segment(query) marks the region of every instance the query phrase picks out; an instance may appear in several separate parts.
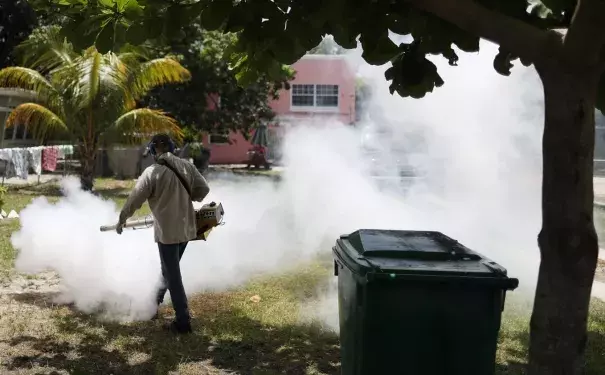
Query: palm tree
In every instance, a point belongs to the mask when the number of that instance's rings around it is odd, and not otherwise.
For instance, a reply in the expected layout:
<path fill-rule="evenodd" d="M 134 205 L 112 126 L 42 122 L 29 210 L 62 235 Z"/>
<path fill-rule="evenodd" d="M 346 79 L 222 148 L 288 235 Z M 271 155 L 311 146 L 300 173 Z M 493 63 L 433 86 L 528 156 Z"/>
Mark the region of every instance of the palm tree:
<path fill-rule="evenodd" d="M 147 108 L 136 108 L 137 102 L 152 89 L 165 84 L 186 82 L 190 79 L 190 72 L 173 58 L 168 57 L 150 60 L 141 53 L 132 49 L 118 54 L 110 52 L 102 55 L 93 46 L 80 53 L 76 53 L 70 44 L 60 37 L 56 26 L 38 30 L 26 41 L 19 46 L 18 53 L 22 56 L 25 67 L 10 67 L 0 70 L 0 88 L 15 88 L 33 91 L 36 95 L 35 102 L 21 104 L 12 111 L 7 120 L 6 126 L 25 125 L 33 136 L 42 142 L 48 135 L 58 134 L 68 136 L 76 142 L 81 166 L 80 175 L 84 189 L 93 189 L 95 158 L 101 144 L 140 142 L 144 138 L 155 132 L 167 132 L 178 140 L 182 139 L 182 132 L 176 121 L 161 111 Z"/>

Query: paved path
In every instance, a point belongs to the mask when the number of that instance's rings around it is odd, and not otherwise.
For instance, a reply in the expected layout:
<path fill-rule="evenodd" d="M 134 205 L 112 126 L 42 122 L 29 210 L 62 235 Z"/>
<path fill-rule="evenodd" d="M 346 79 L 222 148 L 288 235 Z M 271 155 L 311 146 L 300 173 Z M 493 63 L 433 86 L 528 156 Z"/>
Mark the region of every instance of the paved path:
<path fill-rule="evenodd" d="M 593 284 L 592 296 L 593 296 L 602 300 L 605 301 L 605 283 L 601 282 L 595 280 Z M 601 249 L 599 252 L 599 258 L 604 261 L 605 261 L 605 250 Z"/>
<path fill-rule="evenodd" d="M 600 282 L 595 280 L 593 283 L 592 292 L 592 296 L 597 298 L 600 299 L 605 302 L 605 283 Z"/>
<path fill-rule="evenodd" d="M 27 179 L 15 178 L 17 177 L 9 178 L 4 178 L 4 185 L 13 186 L 17 186 L 34 185 L 40 183 L 46 183 L 54 180 L 58 180 L 61 176 L 52 174 L 44 174 L 40 176 L 34 175 L 29 175 Z M 0 185 L 2 182 L 2 178 L 0 175 Z M 40 178 L 38 181 L 38 176 Z"/>
<path fill-rule="evenodd" d="M 605 205 L 605 177 L 594 177 L 593 180 L 595 201 L 596 203 L 600 203 L 601 205 Z"/>

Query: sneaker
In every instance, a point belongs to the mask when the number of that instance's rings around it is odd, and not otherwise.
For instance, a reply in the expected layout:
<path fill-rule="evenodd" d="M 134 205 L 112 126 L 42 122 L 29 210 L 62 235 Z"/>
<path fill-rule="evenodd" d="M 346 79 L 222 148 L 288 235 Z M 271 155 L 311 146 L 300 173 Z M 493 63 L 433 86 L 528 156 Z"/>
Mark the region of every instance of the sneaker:
<path fill-rule="evenodd" d="M 164 329 L 169 331 L 175 334 L 185 334 L 192 333 L 192 328 L 190 323 L 189 322 L 185 323 L 179 323 L 175 321 L 172 322 L 164 325 Z"/>

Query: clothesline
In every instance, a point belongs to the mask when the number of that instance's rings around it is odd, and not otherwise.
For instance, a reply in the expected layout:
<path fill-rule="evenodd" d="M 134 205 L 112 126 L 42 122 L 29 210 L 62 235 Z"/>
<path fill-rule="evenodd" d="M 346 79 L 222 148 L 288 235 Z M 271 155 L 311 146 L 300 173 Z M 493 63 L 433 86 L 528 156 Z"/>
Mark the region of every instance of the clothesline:
<path fill-rule="evenodd" d="M 0 160 L 5 161 L 5 169 L 3 177 L 7 178 L 16 177 L 23 179 L 27 179 L 31 169 L 36 175 L 40 176 L 43 170 L 52 172 L 56 170 L 57 159 L 63 159 L 68 155 L 72 155 L 74 151 L 73 145 L 56 145 L 54 146 L 41 146 L 21 148 L 8 148 L 0 149 Z"/>

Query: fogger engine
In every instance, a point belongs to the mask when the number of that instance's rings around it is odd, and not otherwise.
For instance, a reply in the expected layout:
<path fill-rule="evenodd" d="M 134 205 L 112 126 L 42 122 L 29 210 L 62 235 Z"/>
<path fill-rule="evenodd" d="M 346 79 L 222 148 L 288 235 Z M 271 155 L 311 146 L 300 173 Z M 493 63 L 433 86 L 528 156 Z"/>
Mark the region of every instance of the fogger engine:
<path fill-rule="evenodd" d="M 197 231 L 196 238 L 193 240 L 207 240 L 209 233 L 216 227 L 223 224 L 224 210 L 221 203 L 212 202 L 202 206 L 201 208 L 195 210 L 196 227 Z M 152 227 L 154 222 L 153 217 L 149 216 L 147 218 L 141 219 L 130 220 L 125 223 L 124 228 L 139 229 L 144 229 Z M 107 226 L 101 226 L 100 228 L 101 232 L 115 230 L 118 225 L 109 225 Z"/>
<path fill-rule="evenodd" d="M 204 205 L 198 210 L 195 211 L 197 234 L 196 240 L 206 240 L 211 230 L 215 227 L 223 224 L 224 209 L 221 203 L 210 202 L 212 203 Z"/>

